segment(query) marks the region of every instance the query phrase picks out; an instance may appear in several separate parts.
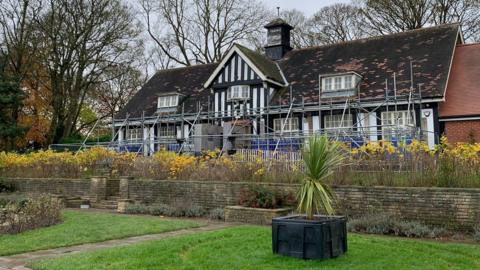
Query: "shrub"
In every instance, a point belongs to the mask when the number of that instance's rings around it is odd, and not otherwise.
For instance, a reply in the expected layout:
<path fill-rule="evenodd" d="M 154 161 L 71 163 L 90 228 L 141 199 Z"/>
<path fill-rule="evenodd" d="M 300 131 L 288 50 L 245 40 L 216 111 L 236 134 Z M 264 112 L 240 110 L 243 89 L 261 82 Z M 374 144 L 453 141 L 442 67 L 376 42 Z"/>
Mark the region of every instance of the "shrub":
<path fill-rule="evenodd" d="M 185 209 L 184 213 L 186 217 L 200 217 L 205 216 L 206 212 L 202 207 L 195 205 Z"/>
<path fill-rule="evenodd" d="M 9 183 L 2 179 L 0 179 L 0 193 L 7 193 L 14 192 L 15 190 L 15 188 L 13 184 L 11 183 Z"/>
<path fill-rule="evenodd" d="M 416 237 L 421 238 L 430 237 L 435 238 L 436 236 L 435 235 L 431 236 L 431 229 L 427 226 L 414 221 L 397 221 L 396 223 L 395 221 L 394 231 L 395 235 L 399 236 L 403 236 L 412 238 Z"/>
<path fill-rule="evenodd" d="M 28 200 L 28 198 L 27 198 L 23 195 L 12 193 L 11 194 L 3 195 L 0 197 L 0 208 L 2 208 L 6 206 L 7 204 L 11 203 L 15 203 L 23 206 L 24 205 L 25 205 Z"/>
<path fill-rule="evenodd" d="M 352 232 L 368 233 L 375 234 L 392 234 L 393 230 L 395 224 L 393 220 L 388 216 L 382 213 L 378 214 L 372 213 L 368 214 L 360 217 L 349 221 L 347 224 L 347 229 Z"/>
<path fill-rule="evenodd" d="M 295 200 L 293 193 L 274 191 L 269 190 L 262 186 L 251 186 L 248 188 L 242 189 L 240 195 L 239 204 L 246 207 L 261 208 L 273 209 L 285 206 L 290 206 L 294 204 Z"/>
<path fill-rule="evenodd" d="M 148 214 L 156 216 L 169 216 L 173 211 L 172 207 L 168 206 L 170 205 L 162 204 L 155 204 L 148 207 Z"/>
<path fill-rule="evenodd" d="M 216 220 L 224 220 L 224 209 L 222 208 L 215 208 L 210 210 L 208 215 L 209 219 Z"/>
<path fill-rule="evenodd" d="M 14 234 L 42 227 L 50 226 L 58 223 L 62 221 L 61 211 L 63 206 L 60 200 L 46 195 L 42 195 L 33 199 L 28 199 L 25 203 L 11 202 L 6 205 L 2 218 L 0 221 L 0 233 L 5 233 Z"/>
<path fill-rule="evenodd" d="M 192 205 L 188 205 L 172 206 L 165 204 L 158 203 L 147 206 L 142 204 L 131 204 L 127 206 L 126 211 L 127 214 L 147 214 L 157 216 L 184 217 L 200 217 L 205 215 L 206 213 L 204 209 L 198 206 Z"/>
<path fill-rule="evenodd" d="M 149 214 L 149 210 L 148 206 L 141 204 L 130 204 L 126 206 L 125 212 L 128 214 Z"/>
<path fill-rule="evenodd" d="M 413 238 L 436 238 L 447 235 L 448 233 L 444 228 L 438 227 L 430 227 L 415 221 L 407 221 L 399 220 L 383 213 L 370 213 L 363 216 L 350 220 L 347 224 L 347 229 L 352 232 L 376 234 L 391 235 L 401 236 Z"/>

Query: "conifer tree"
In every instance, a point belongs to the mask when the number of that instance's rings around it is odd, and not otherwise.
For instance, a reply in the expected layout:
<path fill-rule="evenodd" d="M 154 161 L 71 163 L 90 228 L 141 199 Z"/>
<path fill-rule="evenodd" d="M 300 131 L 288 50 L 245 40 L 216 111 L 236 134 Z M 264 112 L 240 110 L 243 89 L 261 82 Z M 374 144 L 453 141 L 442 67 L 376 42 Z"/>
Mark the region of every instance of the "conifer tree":
<path fill-rule="evenodd" d="M 25 96 L 20 86 L 19 80 L 8 75 L 6 71 L 4 63 L 0 59 L 0 150 L 13 150 L 15 147 L 15 139 L 22 136 L 25 132 L 25 128 L 19 126 L 17 122 L 20 108 L 21 109 Z"/>

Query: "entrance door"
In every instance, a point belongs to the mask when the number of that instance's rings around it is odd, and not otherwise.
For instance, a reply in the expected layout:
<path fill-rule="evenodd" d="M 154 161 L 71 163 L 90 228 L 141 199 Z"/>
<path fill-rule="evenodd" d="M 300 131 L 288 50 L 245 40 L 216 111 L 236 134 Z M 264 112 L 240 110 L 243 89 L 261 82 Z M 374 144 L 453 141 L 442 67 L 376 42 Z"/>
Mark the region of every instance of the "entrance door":
<path fill-rule="evenodd" d="M 433 117 L 433 109 L 422 109 L 421 115 L 421 119 L 422 137 L 427 142 L 430 149 L 433 149 L 435 145 L 435 135 Z"/>

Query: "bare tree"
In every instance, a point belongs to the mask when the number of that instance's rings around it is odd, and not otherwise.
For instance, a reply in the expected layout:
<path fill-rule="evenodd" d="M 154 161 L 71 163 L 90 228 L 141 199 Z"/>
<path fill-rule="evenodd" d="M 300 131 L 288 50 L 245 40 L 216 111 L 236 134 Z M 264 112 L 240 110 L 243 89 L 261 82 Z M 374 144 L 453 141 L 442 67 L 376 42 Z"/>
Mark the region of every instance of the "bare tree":
<path fill-rule="evenodd" d="M 233 43 L 246 41 L 259 32 L 267 21 L 266 10 L 263 5 L 254 0 L 140 0 L 140 5 L 142 9 L 148 34 L 163 53 L 176 64 L 187 66 L 198 63 L 209 63 L 219 61 L 227 50 Z M 154 28 L 155 24 L 163 26 Z"/>
<path fill-rule="evenodd" d="M 363 5 L 362 12 L 372 34 L 378 34 L 382 35 L 392 33 L 400 32 L 424 27 L 432 18 L 431 0 L 404 0 L 400 1 L 392 0 L 363 0 Z"/>
<path fill-rule="evenodd" d="M 103 80 L 102 76 L 110 67 L 131 62 L 132 54 L 139 47 L 136 39 L 138 32 L 129 7 L 116 0 L 92 0 L 88 1 L 76 0 L 50 0 L 43 17 L 37 21 L 42 49 L 42 62 L 47 70 L 49 86 L 52 96 L 51 105 L 52 109 L 49 142 L 57 142 L 62 138 L 67 137 L 75 131 L 80 112 L 89 92 L 93 90 L 95 85 L 99 80 Z"/>
<path fill-rule="evenodd" d="M 476 0 L 435 0 L 432 4 L 433 14 L 432 19 L 432 23 L 436 25 L 440 24 L 456 22 L 461 23 L 465 40 L 480 41 L 480 1 Z"/>
<path fill-rule="evenodd" d="M 290 10 L 285 10 L 280 13 L 280 17 L 284 20 L 289 24 L 295 28 L 291 32 L 291 46 L 294 48 L 299 48 L 311 46 L 313 45 L 309 26 L 309 20 L 304 13 L 295 9 Z"/>
<path fill-rule="evenodd" d="M 357 39 L 365 36 L 362 13 L 358 7 L 347 4 L 333 4 L 335 5 L 328 6 L 321 9 L 313 15 L 309 22 L 310 34 L 313 45 L 338 43 L 339 42 Z"/>
<path fill-rule="evenodd" d="M 126 104 L 142 86 L 145 82 L 142 72 L 133 66 L 123 66 L 114 66 L 106 70 L 105 74 L 103 76 L 105 80 L 95 85 L 95 90 L 91 92 L 90 97 L 93 103 L 93 107 L 97 113 L 99 119 L 109 118 L 113 118 L 115 114 L 119 109 L 123 108 Z"/>
<path fill-rule="evenodd" d="M 22 80 L 28 71 L 28 67 L 32 62 L 37 49 L 35 40 L 34 39 L 34 30 L 32 22 L 35 18 L 37 18 L 41 10 L 41 1 L 37 0 L 2 0 L 0 3 L 0 32 L 2 44 L 2 50 L 3 57 L 7 59 L 8 65 L 7 69 L 15 76 Z"/>
<path fill-rule="evenodd" d="M 420 28 L 428 26 L 459 22 L 461 24 L 465 39 L 473 41 L 480 39 L 480 1 L 476 0 L 405 0 L 401 1 L 389 0 L 361 0 L 362 13 L 366 20 L 370 34 L 385 34 L 398 32 Z"/>

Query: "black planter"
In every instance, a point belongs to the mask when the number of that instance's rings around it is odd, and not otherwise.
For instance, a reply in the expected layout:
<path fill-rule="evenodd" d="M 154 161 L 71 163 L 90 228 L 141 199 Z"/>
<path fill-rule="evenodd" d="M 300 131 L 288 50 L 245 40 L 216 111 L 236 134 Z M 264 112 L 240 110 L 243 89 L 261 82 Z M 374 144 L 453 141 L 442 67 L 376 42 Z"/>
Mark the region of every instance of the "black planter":
<path fill-rule="evenodd" d="M 308 220 L 303 216 L 298 215 L 296 216 L 289 216 L 276 218 L 272 219 L 272 243 L 273 253 L 305 259 L 328 259 L 341 255 L 347 251 L 347 238 L 346 221 L 345 217 L 339 216 L 316 216 L 314 220 Z"/>

